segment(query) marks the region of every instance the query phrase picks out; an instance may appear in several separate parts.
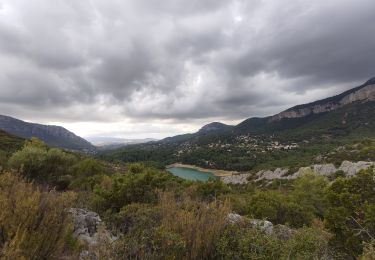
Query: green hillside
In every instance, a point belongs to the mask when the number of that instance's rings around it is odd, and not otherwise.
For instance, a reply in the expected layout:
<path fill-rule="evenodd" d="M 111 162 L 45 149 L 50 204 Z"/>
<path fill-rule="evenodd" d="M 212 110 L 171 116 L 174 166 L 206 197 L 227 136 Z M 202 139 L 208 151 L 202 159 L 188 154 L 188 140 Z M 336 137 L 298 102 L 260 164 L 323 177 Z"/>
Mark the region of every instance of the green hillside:
<path fill-rule="evenodd" d="M 203 167 L 242 171 L 247 171 L 277 167 L 296 167 L 314 163 L 317 156 L 321 157 L 340 146 L 357 144 L 369 139 L 375 139 L 375 102 L 371 101 L 366 103 L 356 102 L 330 112 L 311 115 L 299 118 L 287 118 L 277 121 L 270 122 L 268 118 L 253 118 L 246 120 L 230 131 L 201 135 L 197 134 L 187 135 L 182 138 L 168 138 L 163 141 L 150 144 L 136 145 L 102 153 L 98 156 L 107 160 L 129 162 L 143 161 L 162 167 L 175 161 L 197 165 Z"/>
<path fill-rule="evenodd" d="M 24 139 L 11 135 L 1 130 L 0 131 L 0 150 L 1 150 L 7 153 L 11 153 L 17 150 L 22 147 L 24 140 Z"/>

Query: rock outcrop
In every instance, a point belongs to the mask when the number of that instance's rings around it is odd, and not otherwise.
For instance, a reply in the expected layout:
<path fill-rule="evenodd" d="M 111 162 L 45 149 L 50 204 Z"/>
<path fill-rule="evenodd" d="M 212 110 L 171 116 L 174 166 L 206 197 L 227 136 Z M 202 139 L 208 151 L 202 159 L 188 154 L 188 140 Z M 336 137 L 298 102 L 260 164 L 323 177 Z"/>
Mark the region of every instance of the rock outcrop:
<path fill-rule="evenodd" d="M 243 217 L 240 215 L 236 213 L 230 213 L 227 215 L 227 219 L 228 223 L 233 224 L 239 223 L 239 222 L 243 220 Z"/>
<path fill-rule="evenodd" d="M 105 227 L 99 215 L 95 212 L 86 209 L 76 208 L 72 208 L 68 211 L 72 216 L 74 224 L 73 237 L 82 243 L 84 247 L 79 256 L 79 260 L 95 260 L 100 259 L 95 252 L 97 248 L 108 242 L 111 243 L 117 239 L 117 238 L 110 233 Z"/>
<path fill-rule="evenodd" d="M 344 161 L 341 165 L 338 170 L 340 170 L 344 172 L 347 176 L 352 176 L 356 174 L 361 170 L 364 170 L 370 168 L 371 166 L 375 166 L 375 163 L 373 162 L 368 162 L 360 161 L 355 163 L 348 161 Z"/>
<path fill-rule="evenodd" d="M 283 225 L 273 225 L 273 223 L 269 221 L 265 220 L 255 219 L 250 219 L 246 217 L 240 215 L 236 213 L 229 213 L 227 217 L 227 220 L 229 224 L 240 224 L 244 225 L 244 227 L 254 228 L 265 234 L 270 235 L 275 234 L 280 238 L 285 240 L 290 238 L 293 234 L 294 230 L 287 226 Z"/>
<path fill-rule="evenodd" d="M 307 173 L 312 173 L 323 176 L 333 176 L 336 172 L 341 171 L 348 177 L 350 177 L 358 173 L 359 171 L 367 169 L 373 166 L 375 166 L 375 162 L 367 162 L 361 161 L 357 162 L 343 161 L 340 167 L 336 168 L 333 164 L 316 164 L 311 166 L 305 167 L 301 167 L 298 171 L 293 174 L 289 175 L 288 169 L 284 169 L 278 168 L 273 171 L 272 170 L 260 171 L 255 174 L 256 175 L 248 173 L 223 177 L 222 178 L 222 182 L 229 184 L 244 184 L 248 183 L 250 178 L 252 178 L 256 181 L 265 180 L 270 180 L 281 179 L 288 180 L 295 179 L 300 176 Z"/>
<path fill-rule="evenodd" d="M 318 114 L 333 111 L 338 109 L 349 104 L 356 102 L 360 102 L 375 101 L 375 86 L 374 79 L 371 79 L 363 85 L 352 90 L 350 90 L 339 95 L 331 98 L 319 101 L 304 105 L 297 106 L 284 111 L 271 117 L 269 121 L 271 122 L 280 120 L 286 118 L 299 118 L 307 116 L 313 114 Z"/>
<path fill-rule="evenodd" d="M 94 246 L 98 244 L 98 229 L 102 221 L 100 217 L 97 213 L 85 209 L 75 208 L 71 208 L 69 211 L 73 217 L 74 225 L 74 229 L 73 236 L 77 239 L 89 246 Z"/>
<path fill-rule="evenodd" d="M 264 179 L 269 180 L 277 179 L 281 179 L 286 178 L 286 174 L 288 173 L 288 169 L 284 169 L 278 168 L 273 171 L 269 170 L 265 171 L 260 171 L 255 175 L 259 178 L 256 179 L 256 181 Z"/>
<path fill-rule="evenodd" d="M 252 219 L 250 221 L 251 226 L 258 229 L 262 232 L 269 235 L 273 233 L 273 228 L 274 228 L 273 224 L 269 221 L 266 220 Z"/>
<path fill-rule="evenodd" d="M 239 174 L 228 176 L 221 177 L 221 179 L 224 183 L 231 184 L 244 184 L 248 182 L 248 178 L 251 177 L 251 174 L 246 173 L 244 174 Z"/>
<path fill-rule="evenodd" d="M 336 167 L 332 164 L 316 164 L 312 166 L 312 170 L 316 173 L 320 175 L 327 176 L 329 176 L 337 172 L 337 171 Z"/>

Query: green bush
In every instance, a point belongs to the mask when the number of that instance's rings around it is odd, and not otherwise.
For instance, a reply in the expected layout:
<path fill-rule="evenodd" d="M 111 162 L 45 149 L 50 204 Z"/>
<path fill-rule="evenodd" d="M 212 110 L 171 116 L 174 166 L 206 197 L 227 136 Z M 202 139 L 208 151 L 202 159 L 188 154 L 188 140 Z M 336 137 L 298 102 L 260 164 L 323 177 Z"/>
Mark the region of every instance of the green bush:
<path fill-rule="evenodd" d="M 198 195 L 202 198 L 207 199 L 211 199 L 209 200 L 215 199 L 221 195 L 226 194 L 230 192 L 230 187 L 221 181 L 216 179 L 212 179 L 206 182 L 197 184 L 198 185 L 197 190 Z"/>
<path fill-rule="evenodd" d="M 72 167 L 77 161 L 76 157 L 61 150 L 56 148 L 49 149 L 40 141 L 36 139 L 31 139 L 31 141 L 26 142 L 22 150 L 16 152 L 10 157 L 9 162 L 10 168 L 14 169 L 28 179 L 35 180 L 42 183 L 49 183 L 57 186 L 58 189 L 66 189 L 70 182 L 72 171 Z"/>
<path fill-rule="evenodd" d="M 257 229 L 248 227 L 244 223 L 229 225 L 227 227 L 216 244 L 216 258 L 221 259 L 226 259 L 230 260 L 234 259 L 286 259 L 331 259 L 331 253 L 328 245 L 331 235 L 324 230 L 322 224 L 318 222 L 314 227 L 306 227 L 298 229 L 291 234 L 288 239 L 276 233 L 267 234 Z"/>
<path fill-rule="evenodd" d="M 335 235 L 331 244 L 347 255 L 345 257 L 356 257 L 362 253 L 363 249 L 363 242 L 369 242 L 375 235 L 375 179 L 373 169 L 369 169 L 361 172 L 350 178 L 339 178 L 330 185 L 327 190 L 327 210 L 325 216 L 325 226 Z"/>
<path fill-rule="evenodd" d="M 293 184 L 293 188 L 291 194 L 293 200 L 300 205 L 307 211 L 311 211 L 314 215 L 318 217 L 323 218 L 326 206 L 325 190 L 328 184 L 328 180 L 324 177 L 313 174 L 306 174 L 301 176 L 295 180 Z"/>
<path fill-rule="evenodd" d="M 228 260 L 257 259 L 280 259 L 282 251 L 282 241 L 278 240 L 276 236 L 265 234 L 256 229 L 248 228 L 237 225 L 228 225 L 217 242 L 215 248 L 215 258 L 219 259 Z"/>
<path fill-rule="evenodd" d="M 264 191 L 260 192 L 257 192 L 251 199 L 249 203 L 248 214 L 250 217 L 260 219 L 266 219 L 270 221 L 275 224 L 287 224 L 293 227 L 301 227 L 304 225 L 309 225 L 314 217 L 313 213 L 305 208 L 300 204 L 296 202 L 290 197 L 277 191 Z"/>
<path fill-rule="evenodd" d="M 95 160 L 91 158 L 87 158 L 76 163 L 73 168 L 74 174 L 75 176 L 80 177 L 91 177 L 91 176 L 103 174 L 105 172 L 103 167 L 100 163 Z"/>
<path fill-rule="evenodd" d="M 118 212 L 123 207 L 132 203 L 157 203 L 158 199 L 158 190 L 175 189 L 179 187 L 183 180 L 172 175 L 170 173 L 162 172 L 152 169 L 147 168 L 143 173 L 129 173 L 122 175 L 117 174 L 110 177 L 110 184 L 107 179 L 106 181 L 108 185 L 97 185 L 94 190 L 94 196 L 93 207 L 100 212 L 104 212 L 108 210 L 111 212 Z"/>
<path fill-rule="evenodd" d="M 331 237 L 331 234 L 325 231 L 321 222 L 316 222 L 315 226 L 309 227 L 304 227 L 296 231 L 291 238 L 285 244 L 282 249 L 283 253 L 282 259 L 331 259 L 331 251 L 329 247 L 329 241 Z"/>

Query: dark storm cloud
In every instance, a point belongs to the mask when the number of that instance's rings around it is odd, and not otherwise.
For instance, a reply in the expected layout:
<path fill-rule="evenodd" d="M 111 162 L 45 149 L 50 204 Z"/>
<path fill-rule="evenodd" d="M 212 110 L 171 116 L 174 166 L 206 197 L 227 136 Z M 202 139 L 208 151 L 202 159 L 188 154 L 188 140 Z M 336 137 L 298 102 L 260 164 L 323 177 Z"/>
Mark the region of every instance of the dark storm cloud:
<path fill-rule="evenodd" d="M 292 2 L 249 0 L 173 0 L 95 1 L 0 0 L 0 107 L 9 114 L 24 117 L 33 113 L 46 120 L 52 118 L 62 121 L 118 120 L 124 118 L 136 120 L 167 119 L 176 121 L 188 119 L 209 119 L 213 118 L 235 120 L 251 116 L 271 114 L 292 105 L 342 91 L 375 75 L 375 44 L 375 2 L 371 0 L 351 0 L 307 1 L 297 0 Z"/>

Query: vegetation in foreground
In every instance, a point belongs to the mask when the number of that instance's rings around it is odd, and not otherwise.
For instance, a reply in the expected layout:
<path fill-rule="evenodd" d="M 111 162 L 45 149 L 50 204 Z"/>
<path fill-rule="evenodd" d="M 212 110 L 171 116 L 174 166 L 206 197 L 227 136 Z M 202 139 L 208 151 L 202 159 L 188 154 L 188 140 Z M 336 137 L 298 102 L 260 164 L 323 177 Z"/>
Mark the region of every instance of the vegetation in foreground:
<path fill-rule="evenodd" d="M 373 259 L 375 255 L 375 177 L 373 169 L 361 172 L 354 177 L 330 180 L 313 174 L 307 174 L 295 180 L 265 188 L 258 188 L 252 185 L 227 185 L 219 181 L 210 181 L 205 183 L 182 180 L 166 172 L 147 167 L 142 164 L 130 164 L 125 167 L 114 166 L 102 161 L 52 148 L 48 148 L 38 140 L 32 139 L 16 152 L 8 154 L 2 162 L 0 179 L 0 259 L 77 259 L 85 246 L 72 235 L 73 227 L 68 208 L 75 207 L 88 208 L 99 213 L 107 227 L 118 239 L 110 243 L 104 241 L 90 251 L 100 259 L 308 259 Z M 270 220 L 274 225 L 271 233 L 251 224 L 255 219 Z M 234 212 L 243 216 L 235 221 L 228 221 L 228 214 Z"/>

